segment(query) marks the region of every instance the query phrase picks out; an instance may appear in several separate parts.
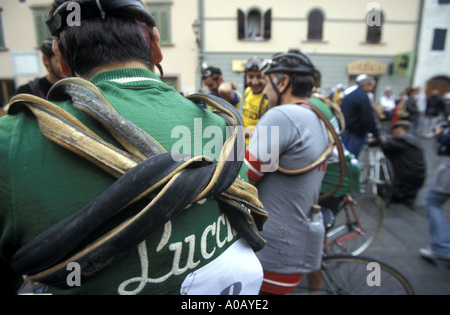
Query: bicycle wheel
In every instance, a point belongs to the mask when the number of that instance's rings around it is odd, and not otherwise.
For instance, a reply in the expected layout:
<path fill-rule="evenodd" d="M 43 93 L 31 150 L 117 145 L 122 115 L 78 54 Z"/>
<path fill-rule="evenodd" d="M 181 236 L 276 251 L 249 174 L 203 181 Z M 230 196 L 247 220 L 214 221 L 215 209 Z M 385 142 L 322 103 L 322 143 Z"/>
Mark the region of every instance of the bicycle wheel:
<path fill-rule="evenodd" d="M 323 258 L 321 274 L 323 278 L 323 288 L 319 291 L 324 294 L 345 295 L 414 295 L 413 289 L 405 277 L 399 271 L 380 261 L 365 257 L 357 257 L 346 255 L 341 256 L 329 256 Z"/>
<path fill-rule="evenodd" d="M 386 208 L 384 202 L 379 196 L 372 194 L 363 194 L 353 198 L 350 196 L 346 196 L 342 205 L 339 211 L 335 216 L 335 223 L 333 227 L 326 232 L 326 240 L 324 250 L 326 254 L 347 254 L 355 256 L 359 255 L 365 251 L 375 240 L 379 234 L 384 223 L 386 212 Z"/>

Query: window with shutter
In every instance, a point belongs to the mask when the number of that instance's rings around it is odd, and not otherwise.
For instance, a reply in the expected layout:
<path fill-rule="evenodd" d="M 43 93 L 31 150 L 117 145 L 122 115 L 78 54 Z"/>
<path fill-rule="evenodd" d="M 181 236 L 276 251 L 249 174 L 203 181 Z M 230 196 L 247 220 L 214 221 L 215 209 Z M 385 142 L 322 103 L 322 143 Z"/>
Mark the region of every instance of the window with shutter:
<path fill-rule="evenodd" d="M 3 9 L 0 8 L 0 50 L 2 49 L 6 49 L 5 38 L 4 40 L 3 23 Z"/>
<path fill-rule="evenodd" d="M 246 13 L 238 8 L 237 15 L 238 28 L 237 26 L 239 40 L 267 40 L 271 38 L 271 8 L 263 14 L 261 10 L 257 9 L 251 9 Z"/>
<path fill-rule="evenodd" d="M 319 10 L 314 10 L 309 14 L 308 19 L 308 40 L 322 40 L 323 38 L 323 27 L 324 17 L 323 13 Z"/>
<path fill-rule="evenodd" d="M 245 31 L 245 15 L 243 11 L 239 9 L 238 10 L 238 38 L 239 40 L 243 40 L 246 38 Z"/>
<path fill-rule="evenodd" d="M 434 36 L 433 40 L 432 49 L 434 51 L 441 51 L 445 50 L 445 46 L 447 31 L 447 29 L 435 29 L 434 32 Z"/>
<path fill-rule="evenodd" d="M 384 22 L 384 17 L 383 15 L 380 11 L 376 11 L 371 13 L 371 17 L 373 17 L 380 20 L 379 23 L 376 21 L 372 21 L 372 23 L 367 23 L 367 36 L 366 41 L 369 43 L 380 43 L 382 38 L 382 26 Z M 366 20 L 367 20 L 371 21 L 369 16 Z"/>
<path fill-rule="evenodd" d="M 272 15 L 272 11 L 270 8 L 264 15 L 264 39 L 269 40 L 271 37 L 271 33 Z"/>
<path fill-rule="evenodd" d="M 247 19 L 247 38 L 250 39 L 257 39 L 262 37 L 261 24 L 261 16 L 260 12 L 256 10 L 253 10 L 249 12 Z"/>
<path fill-rule="evenodd" d="M 45 22 L 46 22 L 48 14 L 48 12 L 50 8 L 48 7 L 35 7 L 37 8 L 32 8 L 33 12 L 35 28 L 37 44 L 37 48 L 41 46 L 43 40 L 51 37 L 51 34 Z"/>
<path fill-rule="evenodd" d="M 160 0 L 152 2 L 147 2 L 147 5 L 151 14 L 155 20 L 158 30 L 160 34 L 160 45 L 172 45 L 171 26 L 172 25 L 171 20 L 171 11 L 172 1 L 170 0 L 162 1 L 164 0 Z"/>

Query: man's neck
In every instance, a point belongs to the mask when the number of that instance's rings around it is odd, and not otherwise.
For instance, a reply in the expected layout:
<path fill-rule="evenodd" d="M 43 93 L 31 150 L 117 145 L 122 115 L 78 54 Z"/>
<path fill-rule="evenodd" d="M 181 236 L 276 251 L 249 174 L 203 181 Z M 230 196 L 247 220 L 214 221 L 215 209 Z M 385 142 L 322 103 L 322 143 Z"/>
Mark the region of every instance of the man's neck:
<path fill-rule="evenodd" d="M 301 97 L 295 96 L 291 94 L 287 94 L 283 96 L 282 103 L 283 105 L 288 104 L 294 104 L 305 103 L 309 103 L 309 98 L 305 97 Z"/>
<path fill-rule="evenodd" d="M 46 76 L 47 81 L 52 85 L 54 84 L 61 79 L 63 78 L 59 78 L 54 75 L 50 73 Z"/>
<path fill-rule="evenodd" d="M 85 76 L 79 76 L 84 79 L 89 80 L 96 75 L 103 72 L 111 70 L 129 68 L 139 68 L 153 71 L 153 69 L 149 69 L 147 65 L 145 63 L 138 61 L 133 60 L 131 61 L 112 63 L 107 65 L 101 66 L 94 68 L 92 72 L 89 75 Z"/>

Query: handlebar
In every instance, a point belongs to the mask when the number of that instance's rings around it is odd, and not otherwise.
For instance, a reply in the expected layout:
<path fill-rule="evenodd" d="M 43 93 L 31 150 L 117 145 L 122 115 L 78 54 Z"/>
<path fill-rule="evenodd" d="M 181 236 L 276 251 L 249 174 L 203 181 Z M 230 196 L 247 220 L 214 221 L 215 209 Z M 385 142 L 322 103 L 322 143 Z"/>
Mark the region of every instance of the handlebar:
<path fill-rule="evenodd" d="M 368 141 L 368 146 L 371 147 L 376 147 L 380 146 L 382 142 L 379 138 L 376 138 L 372 137 L 374 138 L 369 138 Z"/>

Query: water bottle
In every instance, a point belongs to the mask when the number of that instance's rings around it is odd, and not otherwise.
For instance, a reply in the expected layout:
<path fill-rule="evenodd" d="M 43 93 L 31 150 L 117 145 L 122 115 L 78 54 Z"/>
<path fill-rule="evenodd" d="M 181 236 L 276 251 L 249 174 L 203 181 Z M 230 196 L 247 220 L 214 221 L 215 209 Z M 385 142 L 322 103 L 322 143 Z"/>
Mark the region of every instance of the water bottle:
<path fill-rule="evenodd" d="M 306 260 L 308 267 L 313 271 L 320 269 L 323 246 L 325 234 L 325 229 L 323 224 L 323 220 L 321 211 L 321 207 L 318 205 L 313 205 L 312 210 L 311 218 L 309 221 L 309 229 L 307 237 L 307 249 L 309 256 Z"/>
<path fill-rule="evenodd" d="M 322 224 L 323 222 L 321 210 L 321 206 L 317 205 L 313 205 L 312 208 L 312 213 L 310 222 L 313 224 Z"/>

